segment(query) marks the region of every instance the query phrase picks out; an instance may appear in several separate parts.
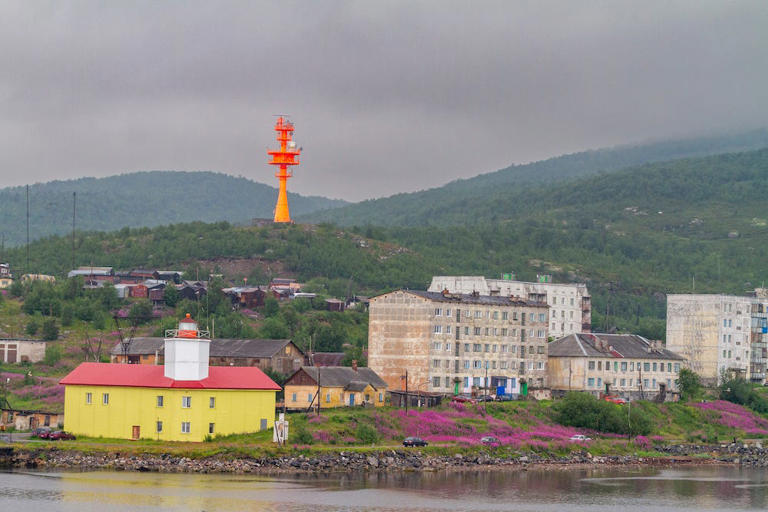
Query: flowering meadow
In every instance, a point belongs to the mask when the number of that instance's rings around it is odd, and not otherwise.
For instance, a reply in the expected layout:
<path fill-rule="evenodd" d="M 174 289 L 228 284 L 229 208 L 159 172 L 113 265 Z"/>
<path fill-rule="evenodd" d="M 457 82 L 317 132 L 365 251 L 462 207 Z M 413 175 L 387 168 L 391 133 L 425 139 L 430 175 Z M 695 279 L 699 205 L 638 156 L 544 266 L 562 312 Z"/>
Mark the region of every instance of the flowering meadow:
<path fill-rule="evenodd" d="M 736 430 L 743 431 L 745 434 L 759 436 L 768 436 L 768 420 L 762 417 L 742 406 L 725 401 L 719 400 L 718 401 L 698 403 L 692 404 L 696 408 L 706 412 L 705 415 L 712 419 L 716 423 Z"/>

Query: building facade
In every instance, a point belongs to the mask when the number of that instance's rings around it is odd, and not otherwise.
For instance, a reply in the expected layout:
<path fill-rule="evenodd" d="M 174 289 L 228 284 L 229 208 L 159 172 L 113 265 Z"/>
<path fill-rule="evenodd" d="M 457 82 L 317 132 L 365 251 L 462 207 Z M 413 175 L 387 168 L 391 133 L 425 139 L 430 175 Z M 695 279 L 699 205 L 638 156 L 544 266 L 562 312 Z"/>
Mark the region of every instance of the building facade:
<path fill-rule="evenodd" d="M 456 394 L 463 393 L 495 393 L 514 394 L 547 389 L 547 370 L 548 304 L 503 296 L 489 296 L 401 290 L 370 298 L 368 365 L 393 389 L 405 389 L 407 385 L 409 391 L 427 391 Z"/>
<path fill-rule="evenodd" d="M 280 387 L 256 367 L 209 367 L 209 341 L 188 316 L 179 325 L 179 329 L 167 333 L 164 349 L 165 358 L 163 366 L 130 364 L 83 363 L 60 381 L 65 387 L 65 428 L 80 436 L 133 439 L 145 438 L 172 441 L 203 441 L 208 436 L 248 433 L 271 428 L 274 420 L 275 396 Z"/>
<path fill-rule="evenodd" d="M 374 372 L 370 368 L 346 367 L 312 367 L 306 366 L 301 368 L 290 377 L 285 384 L 285 403 L 287 409 L 307 409 L 311 407 L 317 407 L 318 396 L 321 408 L 329 408 L 366 405 L 378 407 L 385 405 L 387 387 L 386 383 Z"/>
<path fill-rule="evenodd" d="M 46 347 L 48 342 L 40 340 L 0 339 L 0 362 L 5 363 L 17 363 L 28 362 L 32 363 L 41 361 L 45 358 Z"/>
<path fill-rule="evenodd" d="M 768 375 L 768 290 L 762 288 L 756 290 L 756 296 L 752 304 L 751 322 L 750 365 L 750 378 L 753 382 L 760 383 L 765 383 Z"/>
<path fill-rule="evenodd" d="M 544 302 L 550 306 L 548 331 L 550 336 L 556 339 L 572 333 L 591 332 L 591 297 L 585 284 L 581 283 L 553 283 L 550 275 L 539 275 L 539 282 L 526 282 L 513 280 L 510 274 L 508 279 L 488 279 L 482 276 L 434 276 L 428 291 L 439 292 L 446 290 L 451 293 L 469 294 L 476 292 L 483 296 L 496 296 L 517 297 L 538 302 Z"/>
<path fill-rule="evenodd" d="M 705 383 L 716 384 L 724 372 L 750 378 L 752 311 L 753 298 L 740 296 L 707 294 L 672 294 L 667 296 L 667 307 L 666 348 L 685 358 L 690 369 L 699 374 Z"/>
<path fill-rule="evenodd" d="M 627 334 L 591 334 L 585 333 L 568 335 L 549 344 L 549 383 L 553 394 L 563 394 L 569 391 L 580 391 L 598 395 L 607 393 L 633 399 L 672 399 L 678 390 L 678 374 L 685 361 L 683 357 L 663 348 L 660 342 L 650 341 L 639 335 Z"/>

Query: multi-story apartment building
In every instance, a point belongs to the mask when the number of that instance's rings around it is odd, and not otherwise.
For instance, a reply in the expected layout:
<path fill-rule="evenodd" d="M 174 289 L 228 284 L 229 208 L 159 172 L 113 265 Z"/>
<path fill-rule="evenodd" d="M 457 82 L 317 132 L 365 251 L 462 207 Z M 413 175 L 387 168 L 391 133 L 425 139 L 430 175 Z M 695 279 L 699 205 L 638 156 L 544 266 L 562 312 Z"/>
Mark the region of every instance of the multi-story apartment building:
<path fill-rule="evenodd" d="M 768 289 L 762 288 L 755 289 L 755 298 L 753 299 L 751 317 L 750 370 L 750 377 L 752 381 L 760 383 L 765 383 L 768 372 Z"/>
<path fill-rule="evenodd" d="M 496 296 L 517 297 L 538 302 L 544 302 L 550 306 L 548 331 L 550 336 L 556 339 L 572 333 L 591 332 L 591 297 L 584 283 L 552 283 L 549 275 L 538 275 L 539 282 L 525 282 L 513 280 L 512 275 L 507 274 L 505 279 L 487 279 L 482 276 L 434 276 L 428 291 L 433 292 L 441 292 L 446 290 L 451 293 L 469 294 L 475 292 L 482 296 Z"/>
<path fill-rule="evenodd" d="M 750 378 L 750 373 L 752 318 L 752 305 L 755 299 L 741 296 L 706 294 L 673 294 L 667 296 L 667 309 L 666 348 L 683 356 L 692 370 L 699 374 L 706 383 L 717 383 L 723 372 L 735 373 L 745 378 Z"/>
<path fill-rule="evenodd" d="M 535 397 L 547 390 L 547 370 L 548 304 L 541 302 L 504 296 L 485 296 L 478 293 L 462 294 L 439 292 L 401 290 L 370 298 L 368 366 L 388 384 L 389 389 L 401 390 L 405 388 L 405 376 L 407 371 L 409 392 L 420 390 L 447 393 L 495 392 L 501 387 L 506 394 L 532 393 Z"/>
<path fill-rule="evenodd" d="M 662 347 L 660 342 L 650 341 L 638 335 L 628 334 L 573 334 L 549 343 L 549 362 L 548 366 L 549 384 L 554 395 L 572 391 L 581 391 L 599 395 L 607 390 L 612 394 L 634 399 L 651 399 L 660 395 L 669 400 L 678 389 L 677 378 L 684 358 Z"/>

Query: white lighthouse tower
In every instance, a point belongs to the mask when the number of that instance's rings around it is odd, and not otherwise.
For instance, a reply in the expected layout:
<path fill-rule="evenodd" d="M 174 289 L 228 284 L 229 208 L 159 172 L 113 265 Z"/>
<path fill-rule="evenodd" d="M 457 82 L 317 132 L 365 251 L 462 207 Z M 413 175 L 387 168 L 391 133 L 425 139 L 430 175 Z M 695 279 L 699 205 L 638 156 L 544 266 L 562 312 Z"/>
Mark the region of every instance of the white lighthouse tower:
<path fill-rule="evenodd" d="M 196 322 L 191 318 L 189 313 L 180 321 L 178 329 L 166 330 L 164 342 L 164 375 L 168 378 L 180 381 L 198 381 L 208 377 L 209 369 L 210 338 L 207 331 L 200 331 Z"/>

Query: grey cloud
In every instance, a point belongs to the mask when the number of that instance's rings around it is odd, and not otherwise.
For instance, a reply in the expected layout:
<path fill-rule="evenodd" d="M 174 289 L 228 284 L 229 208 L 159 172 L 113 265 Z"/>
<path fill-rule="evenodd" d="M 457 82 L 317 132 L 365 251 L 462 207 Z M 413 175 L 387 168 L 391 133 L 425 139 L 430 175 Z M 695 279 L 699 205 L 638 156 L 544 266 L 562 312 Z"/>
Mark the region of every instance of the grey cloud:
<path fill-rule="evenodd" d="M 768 109 L 768 5 L 764 2 L 329 2 L 198 2 L 17 2 L 0 4 L 0 172 L 6 185 L 151 169 L 216 170 L 272 183 L 264 149 L 273 144 L 272 114 L 290 112 L 297 126 L 296 138 L 306 151 L 290 187 L 293 191 L 355 200 L 438 185 L 450 180 L 567 152 L 634 141 L 764 126 Z"/>

